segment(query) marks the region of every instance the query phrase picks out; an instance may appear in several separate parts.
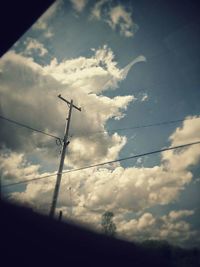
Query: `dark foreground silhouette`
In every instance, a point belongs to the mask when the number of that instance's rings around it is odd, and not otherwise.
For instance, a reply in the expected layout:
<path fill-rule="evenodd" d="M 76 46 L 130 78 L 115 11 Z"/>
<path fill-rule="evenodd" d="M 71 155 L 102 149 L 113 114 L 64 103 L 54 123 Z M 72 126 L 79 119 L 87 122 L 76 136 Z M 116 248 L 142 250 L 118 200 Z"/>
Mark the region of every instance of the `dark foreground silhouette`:
<path fill-rule="evenodd" d="M 148 242 L 142 245 L 132 243 L 107 237 L 103 235 L 95 233 L 84 228 L 55 220 L 43 215 L 34 212 L 28 208 L 16 206 L 12 204 L 1 201 L 1 214 L 0 218 L 1 226 L 1 241 L 0 239 L 1 266 L 80 266 L 159 266 L 163 267 L 168 266 L 182 266 L 193 267 L 200 266 L 200 255 L 199 250 L 195 249 L 191 250 L 186 250 L 178 248 L 173 248 L 167 244 L 157 245 L 160 243 L 154 243 Z"/>

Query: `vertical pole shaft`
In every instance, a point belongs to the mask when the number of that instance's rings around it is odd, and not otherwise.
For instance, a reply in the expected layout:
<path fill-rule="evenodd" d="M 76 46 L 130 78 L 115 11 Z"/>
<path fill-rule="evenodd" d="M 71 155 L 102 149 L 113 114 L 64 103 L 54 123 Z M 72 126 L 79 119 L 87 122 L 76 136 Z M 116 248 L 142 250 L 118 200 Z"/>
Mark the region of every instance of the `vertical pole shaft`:
<path fill-rule="evenodd" d="M 72 217 L 73 210 L 72 199 L 71 188 L 71 184 L 69 189 L 70 199 L 70 216 Z"/>
<path fill-rule="evenodd" d="M 51 216 L 49 217 L 54 217 L 57 201 L 59 191 L 62 175 L 62 174 L 64 163 L 65 156 L 66 152 L 67 144 L 69 132 L 69 128 L 70 124 L 71 116 L 73 104 L 73 100 L 71 100 L 70 105 L 69 112 L 66 125 L 64 138 L 63 140 L 63 144 L 61 154 L 60 162 L 58 171 L 57 176 L 56 185 L 55 185 L 53 197 L 51 206 L 49 215 Z"/>
<path fill-rule="evenodd" d="M 58 220 L 61 221 L 62 219 L 62 211 L 59 212 L 59 216 Z"/>

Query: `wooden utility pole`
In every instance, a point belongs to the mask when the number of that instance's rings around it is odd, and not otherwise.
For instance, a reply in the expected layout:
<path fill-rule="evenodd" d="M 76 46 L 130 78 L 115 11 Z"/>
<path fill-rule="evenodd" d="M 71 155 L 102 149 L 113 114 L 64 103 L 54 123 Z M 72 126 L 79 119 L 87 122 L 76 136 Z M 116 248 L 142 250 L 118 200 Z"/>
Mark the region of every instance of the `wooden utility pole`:
<path fill-rule="evenodd" d="M 61 221 L 62 219 L 62 211 L 60 211 L 59 214 L 58 220 Z"/>
<path fill-rule="evenodd" d="M 65 102 L 66 102 L 69 107 L 69 111 L 68 116 L 66 120 L 66 124 L 65 131 L 62 148 L 60 162 L 58 171 L 57 176 L 56 184 L 55 185 L 53 197 L 49 215 L 51 216 L 49 217 L 54 217 L 59 191 L 62 175 L 63 168 L 64 164 L 65 154 L 66 156 L 66 150 L 69 143 L 68 139 L 69 133 L 70 122 L 71 118 L 72 108 L 76 108 L 77 110 L 81 111 L 81 108 L 76 107 L 73 103 L 73 100 L 70 102 L 64 98 L 60 95 L 58 95 L 59 98 Z"/>

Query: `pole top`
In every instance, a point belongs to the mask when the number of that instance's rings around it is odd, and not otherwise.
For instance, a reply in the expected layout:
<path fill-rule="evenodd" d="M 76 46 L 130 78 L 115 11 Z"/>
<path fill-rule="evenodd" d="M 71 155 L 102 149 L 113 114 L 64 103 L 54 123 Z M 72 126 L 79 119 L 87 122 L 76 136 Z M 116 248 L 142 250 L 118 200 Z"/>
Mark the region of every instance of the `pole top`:
<path fill-rule="evenodd" d="M 61 96 L 61 94 L 59 94 L 58 97 L 59 98 L 65 102 L 70 105 L 71 103 L 72 102 L 72 106 L 78 110 L 81 111 L 81 108 L 76 106 L 73 104 L 73 100 L 71 100 L 71 102 L 70 102 Z"/>

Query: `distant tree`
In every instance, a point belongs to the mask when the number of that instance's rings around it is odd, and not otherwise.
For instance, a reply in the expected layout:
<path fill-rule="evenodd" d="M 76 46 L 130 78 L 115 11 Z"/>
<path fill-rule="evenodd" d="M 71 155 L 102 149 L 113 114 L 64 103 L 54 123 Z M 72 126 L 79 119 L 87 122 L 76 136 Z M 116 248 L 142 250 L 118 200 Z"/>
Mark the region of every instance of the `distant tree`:
<path fill-rule="evenodd" d="M 114 216 L 113 212 L 106 211 L 102 216 L 102 219 L 101 223 L 103 230 L 104 233 L 109 236 L 115 236 L 116 232 L 116 226 L 114 222 L 112 220 Z"/>

